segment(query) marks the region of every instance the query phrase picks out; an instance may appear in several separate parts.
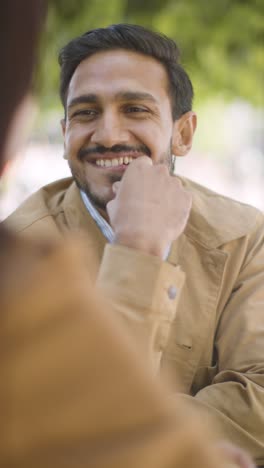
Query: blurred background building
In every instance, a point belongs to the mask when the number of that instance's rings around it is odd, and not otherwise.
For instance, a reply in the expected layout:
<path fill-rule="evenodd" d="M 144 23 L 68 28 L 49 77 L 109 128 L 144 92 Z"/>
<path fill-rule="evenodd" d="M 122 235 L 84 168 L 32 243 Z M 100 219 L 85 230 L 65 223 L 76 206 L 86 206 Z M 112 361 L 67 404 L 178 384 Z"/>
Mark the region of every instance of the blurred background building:
<path fill-rule="evenodd" d="M 63 158 L 63 145 L 59 121 L 63 116 L 63 110 L 58 97 L 58 84 L 59 68 L 57 62 L 58 51 L 68 40 L 90 29 L 120 22 L 140 24 L 160 31 L 175 39 L 182 52 L 182 61 L 193 82 L 195 93 L 194 109 L 198 115 L 198 126 L 193 149 L 188 156 L 177 160 L 176 171 L 216 191 L 264 210 L 264 0 L 185 0 L 76 0 L 50 0 L 48 19 L 40 50 L 35 92 L 38 105 L 38 114 L 27 146 L 0 187 L 4 195 L 0 218 L 4 218 L 31 193 L 46 183 L 70 175 L 67 163 Z"/>

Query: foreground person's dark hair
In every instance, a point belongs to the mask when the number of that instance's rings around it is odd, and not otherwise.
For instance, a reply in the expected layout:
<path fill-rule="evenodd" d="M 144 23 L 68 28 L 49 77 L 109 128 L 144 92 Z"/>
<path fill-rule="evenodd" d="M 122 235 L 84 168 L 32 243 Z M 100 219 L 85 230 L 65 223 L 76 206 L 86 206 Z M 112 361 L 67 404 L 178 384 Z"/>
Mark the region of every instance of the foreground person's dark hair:
<path fill-rule="evenodd" d="M 3 153 L 9 126 L 16 108 L 29 90 L 31 83 L 38 41 L 41 27 L 46 12 L 45 2 L 41 0 L 6 0 L 1 2 L 0 11 L 0 48 L 1 66 L 0 81 L 1 103 L 0 128 L 0 169 L 2 164 Z"/>

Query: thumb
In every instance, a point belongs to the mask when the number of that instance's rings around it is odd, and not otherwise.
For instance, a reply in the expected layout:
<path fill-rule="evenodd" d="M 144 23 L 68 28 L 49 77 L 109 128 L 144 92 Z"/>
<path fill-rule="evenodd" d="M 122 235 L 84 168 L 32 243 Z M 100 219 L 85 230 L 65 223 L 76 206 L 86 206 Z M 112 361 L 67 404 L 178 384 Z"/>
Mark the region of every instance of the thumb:
<path fill-rule="evenodd" d="M 116 195 L 120 187 L 121 182 L 120 181 L 116 181 L 118 182 L 113 183 L 112 188 L 113 191 L 115 195 Z"/>
<path fill-rule="evenodd" d="M 136 158 L 135 162 L 133 162 L 134 166 L 136 164 L 142 166 L 151 166 L 153 165 L 153 161 L 152 160 L 149 156 L 143 155 L 144 156 L 139 156 L 141 157 Z"/>

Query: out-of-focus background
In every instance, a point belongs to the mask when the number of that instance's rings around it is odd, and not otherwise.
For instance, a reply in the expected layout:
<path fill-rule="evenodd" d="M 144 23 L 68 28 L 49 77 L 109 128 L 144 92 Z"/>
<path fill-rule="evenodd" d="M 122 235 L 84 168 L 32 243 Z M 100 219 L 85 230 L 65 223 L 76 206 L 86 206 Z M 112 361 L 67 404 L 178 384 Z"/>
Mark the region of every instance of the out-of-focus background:
<path fill-rule="evenodd" d="M 74 0 L 50 0 L 47 24 L 41 45 L 36 80 L 36 97 L 38 105 L 38 114 L 26 149 L 21 151 L 21 157 L 12 167 L 0 188 L 4 198 L 0 213 L 0 219 L 4 219 L 24 199 L 39 187 L 56 179 L 70 175 L 66 160 L 62 159 L 63 147 L 60 125 L 63 112 L 58 95 L 58 84 L 59 68 L 57 64 L 57 52 L 68 40 L 90 29 L 120 22 L 134 23 L 153 28 L 175 39 L 182 51 L 182 62 L 191 78 L 195 89 L 194 109 L 198 115 L 198 126 L 193 149 L 187 157 L 177 160 L 176 171 L 216 191 L 264 210 L 264 0 L 258 0 Z"/>

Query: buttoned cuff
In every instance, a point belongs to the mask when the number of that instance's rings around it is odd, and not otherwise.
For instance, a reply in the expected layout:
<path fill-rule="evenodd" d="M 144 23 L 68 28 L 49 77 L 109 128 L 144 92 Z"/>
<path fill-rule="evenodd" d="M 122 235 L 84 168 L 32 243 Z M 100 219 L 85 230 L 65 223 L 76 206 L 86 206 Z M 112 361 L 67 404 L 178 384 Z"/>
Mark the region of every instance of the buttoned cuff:
<path fill-rule="evenodd" d="M 107 244 L 104 251 L 98 278 L 98 286 L 102 289 L 109 299 L 116 303 L 123 304 L 130 309 L 132 314 L 136 317 L 149 321 L 152 319 L 159 322 L 159 326 L 157 326 L 156 346 L 162 349 L 165 344 L 171 323 L 175 316 L 180 295 L 184 283 L 185 275 L 179 267 L 163 261 L 157 257 L 124 246 Z"/>

